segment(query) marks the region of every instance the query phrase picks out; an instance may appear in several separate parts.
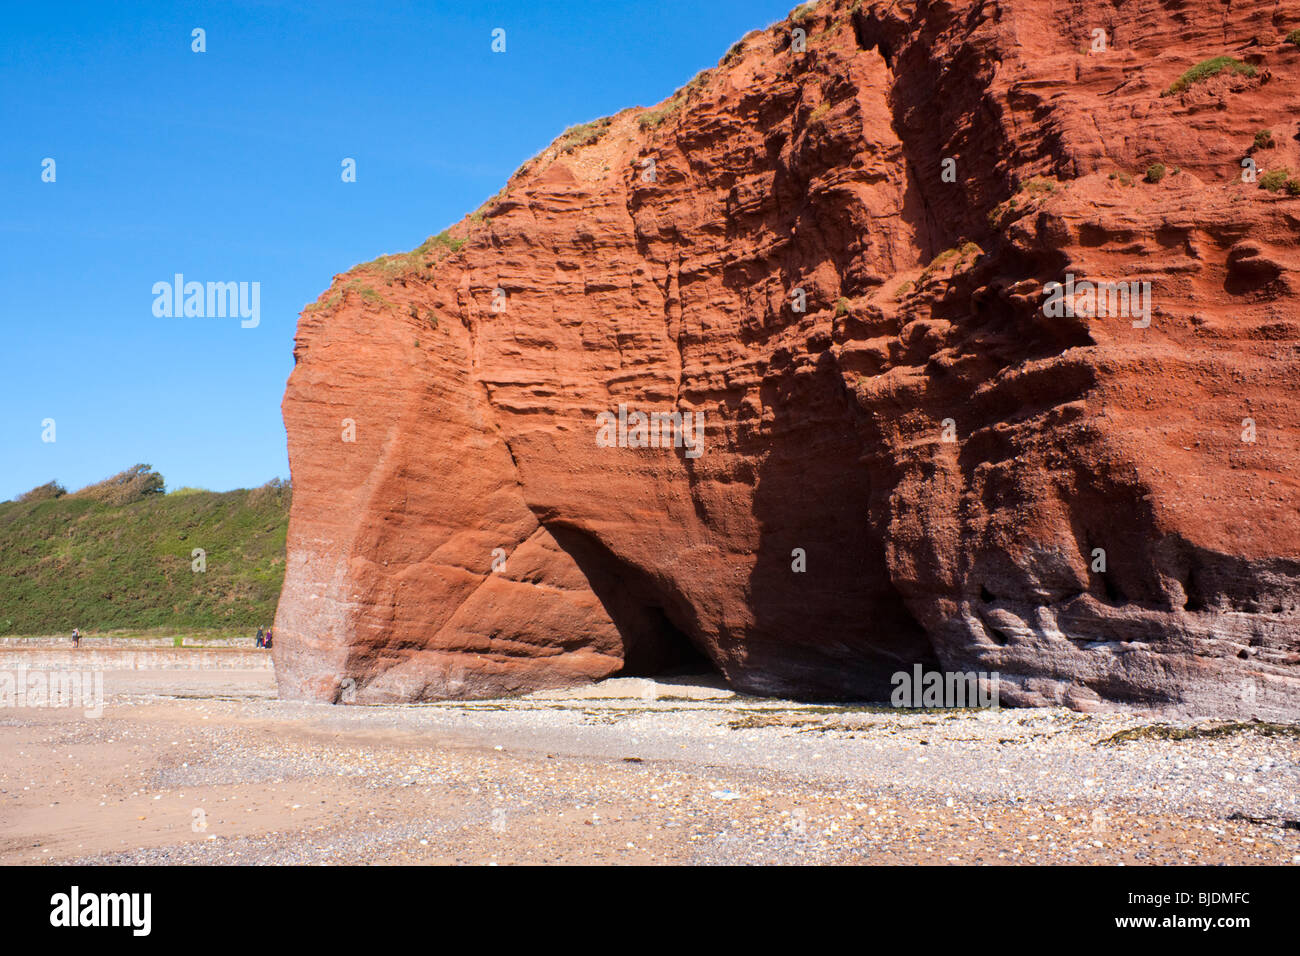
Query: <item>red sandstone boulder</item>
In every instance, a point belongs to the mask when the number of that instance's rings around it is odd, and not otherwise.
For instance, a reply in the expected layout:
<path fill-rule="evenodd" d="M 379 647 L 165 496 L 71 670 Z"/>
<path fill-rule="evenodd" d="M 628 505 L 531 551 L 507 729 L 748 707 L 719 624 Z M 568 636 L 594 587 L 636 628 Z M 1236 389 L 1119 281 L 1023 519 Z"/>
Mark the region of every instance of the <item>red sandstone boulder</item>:
<path fill-rule="evenodd" d="M 701 654 L 737 688 L 761 694 L 887 699 L 893 673 L 913 666 L 1000 673 L 1002 703 L 1165 706 L 1179 711 L 1293 717 L 1300 711 L 1300 198 L 1242 180 L 1242 161 L 1300 172 L 1300 49 L 1281 40 L 1300 20 L 1267 3 L 1213 5 L 990 3 L 822 0 L 809 14 L 746 36 L 720 63 L 655 110 L 631 110 L 559 140 L 527 165 L 478 213 L 416 251 L 354 268 L 302 314 L 284 408 L 294 486 L 287 575 L 276 622 L 276 675 L 284 697 L 365 702 L 501 695 L 671 667 Z M 698 456 L 659 418 L 653 437 L 631 413 L 703 416 Z M 1062 315 L 1060 283 L 1124 283 L 1130 299 L 1105 290 Z M 1223 54 L 1249 65 L 1168 92 L 1189 67 Z M 1274 146 L 1254 147 L 1260 129 L 1272 130 Z"/>

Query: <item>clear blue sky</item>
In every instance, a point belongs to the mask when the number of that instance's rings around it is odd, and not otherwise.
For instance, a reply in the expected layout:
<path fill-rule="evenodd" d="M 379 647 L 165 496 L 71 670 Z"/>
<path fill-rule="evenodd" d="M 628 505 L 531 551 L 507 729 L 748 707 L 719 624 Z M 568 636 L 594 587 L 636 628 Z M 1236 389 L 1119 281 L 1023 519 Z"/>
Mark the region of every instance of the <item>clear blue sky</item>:
<path fill-rule="evenodd" d="M 173 489 L 190 484 L 223 491 L 289 475 L 279 402 L 290 370 L 297 313 L 327 287 L 333 275 L 379 254 L 407 250 L 476 208 L 565 127 L 635 105 L 653 105 L 720 57 L 742 34 L 783 18 L 795 0 L 600 0 L 427 3 L 251 2 L 137 4 L 101 1 L 87 4 L 9 3 L 0 14 L 0 324 L 0 501 L 54 478 L 74 489 L 142 461 L 154 465 Z M 237 318 L 155 318 L 151 287 L 177 273 L 194 280 L 261 282 L 261 325 L 245 330 Z M 357 183 L 340 181 L 342 158 L 357 159 Z M 191 30 L 206 29 L 206 53 L 191 52 Z M 491 31 L 506 29 L 506 53 L 491 52 Z M 54 418 L 56 442 L 42 442 L 42 420 Z M 55 183 L 42 182 L 42 161 L 55 159 Z"/>

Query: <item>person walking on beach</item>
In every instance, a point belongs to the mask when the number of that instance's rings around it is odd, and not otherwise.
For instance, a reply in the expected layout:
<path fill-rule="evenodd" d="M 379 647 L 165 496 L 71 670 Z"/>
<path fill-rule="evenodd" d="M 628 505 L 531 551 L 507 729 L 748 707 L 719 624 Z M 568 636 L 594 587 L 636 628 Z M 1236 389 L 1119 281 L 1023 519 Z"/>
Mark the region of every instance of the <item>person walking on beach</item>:
<path fill-rule="evenodd" d="M 264 647 L 264 640 L 263 629 L 259 626 L 257 630 L 256 639 L 256 646 L 260 648 Z"/>
<path fill-rule="evenodd" d="M 267 649 L 271 649 L 272 645 L 272 628 L 268 628 L 266 632 L 265 639 L 265 645 L 264 645 Z"/>
<path fill-rule="evenodd" d="M 72 634 L 74 649 L 79 648 L 80 638 L 80 633 L 78 628 L 74 627 Z"/>

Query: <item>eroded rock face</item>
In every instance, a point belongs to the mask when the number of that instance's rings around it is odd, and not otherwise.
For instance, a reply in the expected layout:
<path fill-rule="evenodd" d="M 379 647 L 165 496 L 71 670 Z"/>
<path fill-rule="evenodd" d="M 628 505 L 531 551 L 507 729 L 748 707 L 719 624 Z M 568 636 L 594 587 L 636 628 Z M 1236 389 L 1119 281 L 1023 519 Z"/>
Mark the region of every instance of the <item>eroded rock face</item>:
<path fill-rule="evenodd" d="M 701 653 L 737 688 L 763 694 L 884 699 L 905 667 L 1000 673 L 1002 703 L 1164 707 L 1185 712 L 1294 717 L 1300 712 L 1300 366 L 1300 198 L 1242 181 L 1242 160 L 1300 171 L 1300 48 L 1281 40 L 1300 20 L 1269 3 L 1223 5 L 821 2 L 801 19 L 748 35 L 718 66 L 656 110 L 632 110 L 558 141 L 445 239 L 351 270 L 302 315 L 284 409 L 294 486 L 288 571 L 276 623 L 276 674 L 284 697 L 364 702 L 490 696 L 660 669 Z M 703 449 L 601 446 L 598 415 L 625 411 L 703 414 Z M 1048 307 L 1052 285 L 1073 280 L 1138 283 L 1134 300 L 1069 311 Z M 1221 54 L 1248 64 L 1162 96 L 1188 67 Z M 806 53 L 790 49 L 795 25 L 807 33 Z"/>

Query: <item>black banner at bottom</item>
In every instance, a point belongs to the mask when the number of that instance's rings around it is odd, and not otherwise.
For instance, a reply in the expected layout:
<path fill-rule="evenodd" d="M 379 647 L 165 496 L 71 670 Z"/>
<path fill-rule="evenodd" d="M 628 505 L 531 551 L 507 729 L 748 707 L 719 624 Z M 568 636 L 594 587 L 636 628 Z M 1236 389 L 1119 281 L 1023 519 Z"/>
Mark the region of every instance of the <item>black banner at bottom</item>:
<path fill-rule="evenodd" d="M 758 942 L 779 925 L 796 931 L 918 934 L 917 945 L 971 940 L 972 935 L 990 931 L 1041 934 L 1085 942 L 1138 936 L 1147 941 L 1198 934 L 1217 943 L 1244 940 L 1258 930 L 1280 934 L 1292 926 L 1297 884 L 1295 868 L 703 868 L 674 870 L 569 868 L 544 874 L 529 868 L 470 868 L 451 873 L 402 868 L 52 868 L 6 869 L 0 875 L 7 944 L 24 940 L 133 943 L 202 944 L 247 941 L 292 943 L 405 940 L 449 923 L 489 934 L 496 946 L 518 933 L 521 942 L 574 931 L 589 939 L 606 925 L 623 939 L 629 928 L 711 938 L 733 945 L 752 934 Z"/>

